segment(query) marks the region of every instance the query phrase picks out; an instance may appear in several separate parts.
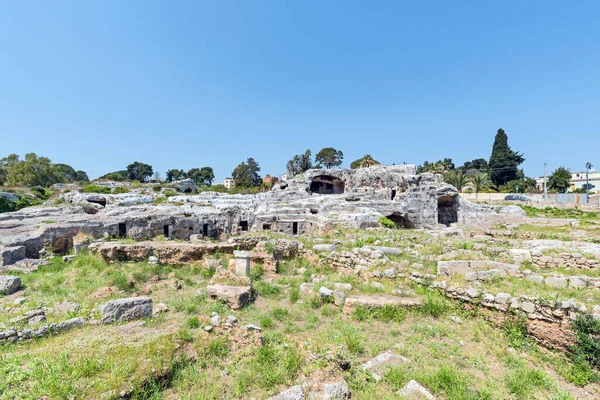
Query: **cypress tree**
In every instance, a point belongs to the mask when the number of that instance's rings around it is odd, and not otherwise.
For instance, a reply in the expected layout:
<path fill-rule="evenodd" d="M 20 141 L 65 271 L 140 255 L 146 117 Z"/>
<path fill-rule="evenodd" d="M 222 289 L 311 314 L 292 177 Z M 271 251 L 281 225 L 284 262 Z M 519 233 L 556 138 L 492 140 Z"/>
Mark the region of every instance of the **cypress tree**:
<path fill-rule="evenodd" d="M 489 160 L 490 176 L 494 184 L 498 186 L 503 185 L 512 180 L 518 179 L 518 166 L 524 162 L 525 160 L 522 153 L 513 152 L 508 143 L 508 137 L 503 129 L 498 129 L 493 146 L 492 152 Z"/>

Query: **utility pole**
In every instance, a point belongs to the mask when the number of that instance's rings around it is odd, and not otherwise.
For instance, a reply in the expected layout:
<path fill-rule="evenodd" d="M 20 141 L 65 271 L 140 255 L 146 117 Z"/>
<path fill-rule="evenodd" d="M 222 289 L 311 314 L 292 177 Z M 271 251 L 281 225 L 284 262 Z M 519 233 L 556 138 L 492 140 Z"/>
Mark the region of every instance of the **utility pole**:
<path fill-rule="evenodd" d="M 589 203 L 589 171 L 593 166 L 590 162 L 586 162 L 586 191 L 587 197 L 586 202 Z"/>
<path fill-rule="evenodd" d="M 545 204 L 547 201 L 547 184 L 546 173 L 546 169 L 547 163 L 544 163 L 544 192 L 543 199 Z"/>

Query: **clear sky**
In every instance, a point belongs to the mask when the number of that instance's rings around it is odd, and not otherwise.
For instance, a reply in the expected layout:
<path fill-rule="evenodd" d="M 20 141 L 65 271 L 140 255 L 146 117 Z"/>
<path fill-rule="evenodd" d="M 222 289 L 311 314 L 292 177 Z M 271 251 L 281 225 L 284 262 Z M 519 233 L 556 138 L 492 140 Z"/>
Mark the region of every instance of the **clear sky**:
<path fill-rule="evenodd" d="M 525 153 L 525 174 L 539 177 L 546 161 L 550 170 L 560 165 L 582 171 L 587 160 L 600 167 L 600 1 L 425 1 L 279 0 L 199 1 L 101 0 L 48 1 L 0 0 L 0 156 L 33 152 L 87 171 L 91 178 L 119 169 L 136 160 L 150 164 L 164 176 L 166 169 L 213 166 L 218 180 L 227 177 L 238 163 L 252 156 L 261 164 L 262 174 L 283 174 L 287 160 L 308 148 L 314 152 L 330 146 L 344 150 L 344 166 L 367 153 L 386 164 L 453 158 L 457 165 L 474 158 L 489 158 L 496 130 L 503 127 L 513 149 Z"/>

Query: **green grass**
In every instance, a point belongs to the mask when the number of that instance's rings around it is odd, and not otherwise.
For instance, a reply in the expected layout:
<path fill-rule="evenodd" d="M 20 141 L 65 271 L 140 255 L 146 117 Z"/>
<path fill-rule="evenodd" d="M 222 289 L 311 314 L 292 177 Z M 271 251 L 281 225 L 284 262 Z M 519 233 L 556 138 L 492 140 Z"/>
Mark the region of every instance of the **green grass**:
<path fill-rule="evenodd" d="M 550 207 L 540 208 L 524 205 L 519 205 L 526 213 L 528 217 L 558 218 L 563 218 L 585 220 L 598 220 L 598 213 L 594 212 L 584 211 L 580 209 L 572 208 L 562 208 Z"/>
<path fill-rule="evenodd" d="M 397 399 L 395 393 L 411 379 L 415 379 L 441 399 L 478 399 L 575 398 L 566 392 L 568 381 L 592 393 L 600 393 L 595 370 L 598 351 L 596 338 L 600 328 L 590 320 L 579 323 L 581 337 L 571 356 L 541 348 L 527 337 L 523 321 L 512 319 L 500 326 L 487 322 L 485 313 L 465 309 L 462 304 L 399 278 L 394 281 L 382 280 L 386 291 L 398 288 L 425 300 L 421 307 L 385 307 L 378 309 L 357 307 L 352 315 L 343 314 L 340 307 L 324 302 L 317 293 L 301 294 L 298 286 L 312 274 L 323 275 L 321 283 L 331 288 L 334 281 L 353 284 L 352 293 L 368 294 L 373 292 L 360 276 L 342 275 L 334 269 L 299 258 L 284 261 L 273 283 L 267 282 L 257 273 L 252 284 L 260 295 L 255 303 L 233 312 L 223 304 L 195 291 L 208 285 L 211 273 L 201 267 L 154 265 L 143 263 L 107 263 L 93 255 L 83 253 L 67 264 L 57 257 L 36 272 L 22 276 L 28 301 L 22 308 L 22 312 L 40 305 L 52 306 L 66 298 L 83 306 L 79 315 L 88 317 L 92 310 L 109 299 L 139 294 L 146 285 L 152 284 L 152 300 L 166 303 L 171 311 L 138 323 L 90 326 L 63 335 L 22 343 L 2 345 L 0 353 L 0 398 L 101 398 L 103 393 L 133 389 L 132 399 L 160 399 L 269 398 L 285 388 L 300 383 L 300 376 L 310 377 L 322 373 L 345 378 L 352 389 L 352 399 Z M 213 310 L 223 317 L 233 313 L 243 325 L 251 323 L 261 326 L 263 347 L 240 339 L 249 332 L 230 333 L 219 327 L 208 333 L 201 329 Z M 356 367 L 389 349 L 408 358 L 411 362 L 382 369 L 382 382 L 375 382 L 371 375 Z M 382 234 L 341 231 L 348 242 L 385 240 L 389 237 Z M 424 234 L 389 231 L 391 243 L 404 240 L 419 243 Z M 107 298 L 92 298 L 92 294 L 106 285 L 115 290 Z M 423 250 L 430 255 L 444 250 L 429 241 Z M 168 283 L 173 277 L 184 283 L 182 290 L 175 290 Z M 15 315 L 1 313 L 0 322 L 4 323 Z M 454 315 L 460 316 L 464 323 L 456 324 L 449 318 Z M 307 277 L 296 274 L 297 268 L 307 268 Z M 506 284 L 503 280 L 489 283 L 497 287 Z M 49 315 L 49 322 L 58 321 L 58 317 Z"/>

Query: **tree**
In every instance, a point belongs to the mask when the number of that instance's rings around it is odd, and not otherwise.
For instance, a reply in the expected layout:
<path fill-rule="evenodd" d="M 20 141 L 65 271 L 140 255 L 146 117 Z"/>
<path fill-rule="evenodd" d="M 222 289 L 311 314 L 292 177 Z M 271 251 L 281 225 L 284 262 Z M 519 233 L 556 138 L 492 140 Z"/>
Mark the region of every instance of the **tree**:
<path fill-rule="evenodd" d="M 454 186 L 460 192 L 462 192 L 463 188 L 467 185 L 468 181 L 468 178 L 462 172 L 458 172 L 454 173 L 454 172 L 446 175 L 445 180 L 448 183 Z"/>
<path fill-rule="evenodd" d="M 488 188 L 491 182 L 487 173 L 481 173 L 481 172 L 473 175 L 469 178 L 469 182 L 472 186 L 476 194 L 476 200 L 479 192 Z"/>
<path fill-rule="evenodd" d="M 518 166 L 524 162 L 525 160 L 522 153 L 518 153 L 513 151 L 508 144 L 508 137 L 503 129 L 499 129 L 497 132 L 489 162 L 490 173 L 490 177 L 493 183 L 498 186 L 503 185 L 512 180 L 518 179 Z"/>
<path fill-rule="evenodd" d="M 215 176 L 212 168 L 208 167 L 204 167 L 200 169 L 198 168 L 192 168 L 187 172 L 186 176 L 194 181 L 197 186 L 210 186 Z"/>
<path fill-rule="evenodd" d="M 474 175 L 483 172 L 487 173 L 489 169 L 489 165 L 487 161 L 483 158 L 480 158 L 469 161 L 467 161 L 462 165 L 456 169 L 463 171 L 462 172 L 467 175 Z"/>
<path fill-rule="evenodd" d="M 380 165 L 380 162 L 376 161 L 370 154 L 365 154 L 364 156 L 354 161 L 350 164 L 350 168 L 353 169 L 364 168 L 369 167 L 373 165 Z"/>
<path fill-rule="evenodd" d="M 11 167 L 7 169 L 7 181 L 9 185 L 38 186 L 46 187 L 56 183 L 66 182 L 65 176 L 61 174 L 57 168 L 51 162 L 47 157 L 39 157 L 34 153 L 28 153 L 23 160 L 13 163 Z"/>
<path fill-rule="evenodd" d="M 560 193 L 566 193 L 566 192 L 570 186 L 570 181 L 572 176 L 570 170 L 562 166 L 553 171 L 548 180 L 548 184 L 550 189 L 554 189 Z"/>
<path fill-rule="evenodd" d="M 300 155 L 296 155 L 287 163 L 286 168 L 290 176 L 294 176 L 305 172 L 313 167 L 312 156 L 311 150 L 307 149 L 304 153 Z"/>
<path fill-rule="evenodd" d="M 153 175 L 153 171 L 152 166 L 137 161 L 127 166 L 128 176 L 130 180 L 137 180 L 141 182 L 145 182 Z"/>
<path fill-rule="evenodd" d="M 13 168 L 20 160 L 17 154 L 12 153 L 6 157 L 0 159 L 0 185 L 7 183 L 8 178 L 8 174 L 11 168 Z"/>
<path fill-rule="evenodd" d="M 129 175 L 127 170 L 122 170 L 120 171 L 116 171 L 108 173 L 100 177 L 99 179 L 104 179 L 118 182 L 122 181 L 127 180 Z"/>
<path fill-rule="evenodd" d="M 436 161 L 432 163 L 425 161 L 422 165 L 418 166 L 416 172 L 419 174 L 426 172 L 428 172 L 436 174 L 440 174 L 444 175 L 454 170 L 455 166 L 451 158 L 444 158 L 446 159 Z"/>
<path fill-rule="evenodd" d="M 85 172 L 81 170 L 77 170 L 75 176 L 75 181 L 80 182 L 89 182 L 89 178 L 86 172 Z"/>
<path fill-rule="evenodd" d="M 54 168 L 56 169 L 57 173 L 63 176 L 64 176 L 64 181 L 67 182 L 72 182 L 77 180 L 77 173 L 74 168 L 66 164 L 54 164 Z"/>
<path fill-rule="evenodd" d="M 167 182 L 170 182 L 178 180 L 185 179 L 187 176 L 186 172 L 180 169 L 171 169 L 166 171 L 166 178 Z"/>
<path fill-rule="evenodd" d="M 327 147 L 329 148 L 324 148 L 316 154 L 315 161 L 320 165 L 322 165 L 329 169 L 333 167 L 338 166 L 342 164 L 343 156 L 343 152 L 331 147 Z"/>
<path fill-rule="evenodd" d="M 232 173 L 232 177 L 235 182 L 235 187 L 246 188 L 258 187 L 262 182 L 260 175 L 258 173 L 260 170 L 259 164 L 252 158 L 248 158 L 246 162 L 242 162 L 234 169 Z"/>
<path fill-rule="evenodd" d="M 160 173 L 157 171 L 155 171 L 154 174 L 153 179 L 158 182 L 159 180 L 160 182 L 161 177 Z"/>

